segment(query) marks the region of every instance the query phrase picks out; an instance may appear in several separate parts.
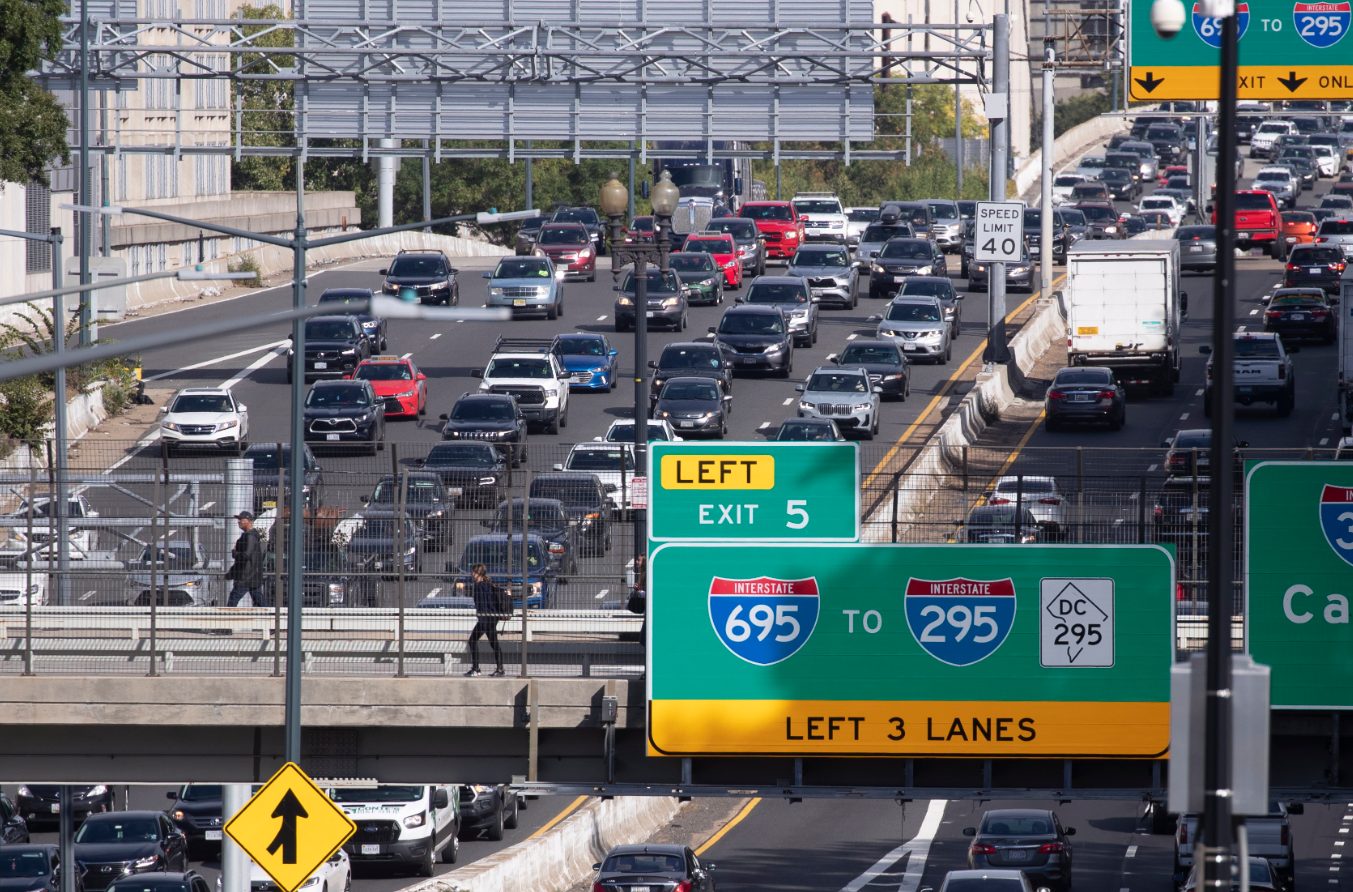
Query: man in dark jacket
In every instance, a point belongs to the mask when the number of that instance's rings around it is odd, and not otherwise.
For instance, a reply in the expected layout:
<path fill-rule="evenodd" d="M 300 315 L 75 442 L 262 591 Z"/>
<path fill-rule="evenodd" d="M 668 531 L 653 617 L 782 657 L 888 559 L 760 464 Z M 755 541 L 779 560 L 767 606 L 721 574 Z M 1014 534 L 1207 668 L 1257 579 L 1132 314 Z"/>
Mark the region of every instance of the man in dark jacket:
<path fill-rule="evenodd" d="M 487 637 L 496 662 L 496 670 L 491 674 L 498 677 L 505 675 L 498 637 L 498 625 L 504 616 L 503 606 L 500 602 L 498 593 L 488 575 L 485 564 L 475 564 L 471 570 L 470 591 L 477 617 L 477 621 L 468 639 L 468 646 L 473 664 L 465 676 L 477 676 L 482 675 L 479 664 L 478 642 L 481 637 Z"/>
<path fill-rule="evenodd" d="M 254 514 L 247 510 L 239 513 L 236 517 L 241 533 L 232 549 L 232 564 L 226 577 L 234 582 L 228 601 L 228 606 L 236 607 L 246 594 L 250 596 L 253 606 L 271 606 L 270 600 L 264 593 L 263 583 L 264 573 L 264 552 L 258 532 L 253 529 Z"/>

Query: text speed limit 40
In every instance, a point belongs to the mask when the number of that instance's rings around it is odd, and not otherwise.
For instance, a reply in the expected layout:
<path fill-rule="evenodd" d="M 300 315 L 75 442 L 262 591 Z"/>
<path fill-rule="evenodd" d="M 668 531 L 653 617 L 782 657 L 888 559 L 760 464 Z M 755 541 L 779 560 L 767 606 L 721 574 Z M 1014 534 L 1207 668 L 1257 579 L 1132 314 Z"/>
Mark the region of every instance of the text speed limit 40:
<path fill-rule="evenodd" d="M 977 202 L 974 225 L 974 260 L 979 263 L 1003 263 L 1020 261 L 1022 255 L 1024 224 L 1024 206 L 1022 202 Z"/>
<path fill-rule="evenodd" d="M 1040 583 L 1040 649 L 1041 665 L 1045 667 L 1112 667 L 1114 663 L 1114 580 L 1110 578 L 1043 578 Z"/>

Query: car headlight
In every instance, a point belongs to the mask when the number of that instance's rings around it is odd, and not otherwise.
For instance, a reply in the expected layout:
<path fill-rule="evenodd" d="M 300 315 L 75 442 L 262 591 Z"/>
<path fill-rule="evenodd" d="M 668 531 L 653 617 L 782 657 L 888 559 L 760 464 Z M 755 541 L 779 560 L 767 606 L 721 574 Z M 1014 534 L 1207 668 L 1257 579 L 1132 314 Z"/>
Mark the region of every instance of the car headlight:
<path fill-rule="evenodd" d="M 108 791 L 107 785 L 94 785 L 86 794 L 86 799 L 104 796 Z M 34 589 L 30 589 L 30 593 L 32 593 L 36 587 Z"/>
<path fill-rule="evenodd" d="M 881 329 L 876 333 L 882 337 L 894 337 L 898 336 L 898 332 L 891 329 Z"/>
<path fill-rule="evenodd" d="M 416 828 L 424 825 L 426 821 L 426 814 L 421 812 L 417 814 L 405 817 L 402 822 L 406 828 Z"/>
<path fill-rule="evenodd" d="M 916 274 L 926 276 L 932 275 L 932 265 L 926 265 L 917 268 Z"/>
<path fill-rule="evenodd" d="M 797 240 L 798 236 L 798 232 L 794 230 L 790 230 L 784 233 L 784 238 L 787 240 Z"/>
<path fill-rule="evenodd" d="M 886 381 L 894 381 L 901 380 L 904 376 L 901 374 L 891 374 L 887 375 L 884 375 L 881 380 Z"/>
<path fill-rule="evenodd" d="M 478 478 L 478 485 L 485 486 L 493 485 L 497 482 L 496 478 L 491 476 Z"/>
<path fill-rule="evenodd" d="M 504 296 L 504 288 L 496 286 L 491 286 L 488 290 L 489 297 L 500 297 Z"/>
<path fill-rule="evenodd" d="M 919 333 L 918 338 L 926 340 L 939 340 L 941 336 L 941 331 L 926 331 Z"/>
<path fill-rule="evenodd" d="M 395 394 L 395 398 L 410 398 L 416 396 L 417 392 L 416 388 L 414 388 Z"/>
<path fill-rule="evenodd" d="M 717 285 L 717 278 L 708 278 L 697 283 L 703 287 L 712 288 Z"/>
<path fill-rule="evenodd" d="M 215 429 L 217 433 L 233 429 L 238 427 L 239 423 L 238 419 L 232 419 L 218 424 Z"/>
<path fill-rule="evenodd" d="M 1118 230 L 1116 226 L 1109 225 L 1105 228 L 1105 232 L 1111 234 L 1115 234 Z"/>
<path fill-rule="evenodd" d="M 873 405 L 869 403 L 862 403 L 860 404 L 855 404 L 851 406 L 851 411 L 862 411 L 869 410 Z"/>
<path fill-rule="evenodd" d="M 320 884 L 322 878 L 317 873 L 304 881 L 301 888 L 311 888 Z"/>
<path fill-rule="evenodd" d="M 172 431 L 176 432 L 180 431 L 180 425 L 172 422 L 165 421 L 161 423 L 162 428 Z"/>
<path fill-rule="evenodd" d="M 813 405 L 810 401 L 806 400 L 800 400 L 798 405 L 799 409 L 805 411 L 809 411 L 813 409 Z"/>
<path fill-rule="evenodd" d="M 387 280 L 383 285 L 383 291 L 391 293 L 396 293 L 398 290 L 398 286 L 396 283 Z"/>
<path fill-rule="evenodd" d="M 369 320 L 361 322 L 364 329 L 374 329 L 378 328 L 379 324 L 379 320 Z"/>
<path fill-rule="evenodd" d="M 783 342 L 779 342 L 768 345 L 764 348 L 764 353 L 774 353 L 781 352 L 785 349 L 785 345 Z"/>
<path fill-rule="evenodd" d="M 346 588 L 345 584 L 340 582 L 332 582 L 327 585 L 328 595 L 328 600 L 330 604 L 341 604 L 345 600 Z"/>
<path fill-rule="evenodd" d="M 702 414 L 696 418 L 697 421 L 703 423 L 712 420 L 715 416 L 715 412 L 707 412 Z"/>
<path fill-rule="evenodd" d="M 660 304 L 662 308 L 671 308 L 679 305 L 679 298 L 673 297 L 663 299 Z"/>
<path fill-rule="evenodd" d="M 347 356 L 353 356 L 357 353 L 356 348 L 347 348 L 342 351 L 340 355 Z"/>
<path fill-rule="evenodd" d="M 671 417 L 671 412 L 666 409 L 659 409 L 654 413 L 654 417 L 660 419 L 666 419 Z"/>
<path fill-rule="evenodd" d="M 131 861 L 131 869 L 144 869 L 156 866 L 160 860 L 159 855 L 152 855 Z"/>
<path fill-rule="evenodd" d="M 539 581 L 531 582 L 529 587 L 531 596 L 540 596 L 543 590 L 543 583 Z"/>
<path fill-rule="evenodd" d="M 442 281 L 440 282 L 432 283 L 430 286 L 430 290 L 446 290 L 451 284 L 447 281 Z"/>
<path fill-rule="evenodd" d="M 18 796 L 28 798 L 32 796 L 31 790 L 25 785 L 21 785 L 16 792 Z"/>
<path fill-rule="evenodd" d="M 624 295 L 623 295 L 617 299 L 617 305 L 622 306 L 632 306 L 634 302 L 632 298 Z"/>
<path fill-rule="evenodd" d="M 875 263 L 870 265 L 871 272 L 883 274 L 887 270 L 881 265 Z"/>
<path fill-rule="evenodd" d="M 731 269 L 735 267 L 736 263 L 736 257 L 724 263 L 723 266 L 726 269 Z"/>

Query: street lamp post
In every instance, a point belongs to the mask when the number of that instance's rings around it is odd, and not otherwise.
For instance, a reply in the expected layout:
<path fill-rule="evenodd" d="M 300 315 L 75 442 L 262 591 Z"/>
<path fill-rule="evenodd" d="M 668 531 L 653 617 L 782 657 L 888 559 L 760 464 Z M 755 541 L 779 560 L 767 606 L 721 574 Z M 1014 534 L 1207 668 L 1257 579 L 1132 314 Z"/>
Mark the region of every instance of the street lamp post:
<path fill-rule="evenodd" d="M 656 225 L 655 242 L 625 242 L 623 220 L 629 206 L 629 192 L 614 175 L 601 189 L 600 205 L 610 224 L 611 259 L 613 272 L 628 264 L 632 264 L 635 284 L 634 415 L 634 458 L 636 475 L 646 468 L 647 418 L 647 272 L 649 263 L 656 263 L 660 271 L 667 272 L 670 249 L 670 222 L 680 197 L 678 188 L 671 182 L 669 173 L 664 170 L 650 197 Z M 640 574 L 646 569 L 647 538 L 644 511 L 632 507 L 635 585 L 646 585 Z"/>

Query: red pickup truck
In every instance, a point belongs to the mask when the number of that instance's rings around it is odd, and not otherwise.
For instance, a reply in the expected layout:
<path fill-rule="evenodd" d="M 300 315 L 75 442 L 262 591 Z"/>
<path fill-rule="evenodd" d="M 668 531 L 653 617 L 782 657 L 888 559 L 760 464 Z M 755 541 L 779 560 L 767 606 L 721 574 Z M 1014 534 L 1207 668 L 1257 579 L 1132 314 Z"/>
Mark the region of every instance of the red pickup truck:
<path fill-rule="evenodd" d="M 1235 232 L 1237 247 L 1246 251 L 1257 244 L 1265 247 L 1272 258 L 1282 260 L 1286 255 L 1286 247 L 1281 228 L 1281 214 L 1273 193 L 1261 190 L 1244 190 L 1235 192 Z M 1212 224 L 1216 225 L 1217 219 L 1215 204 L 1211 213 Z"/>
<path fill-rule="evenodd" d="M 743 204 L 739 215 L 753 220 L 764 241 L 768 258 L 788 260 L 792 258 L 805 239 L 804 218 L 796 214 L 790 201 L 751 201 Z"/>

